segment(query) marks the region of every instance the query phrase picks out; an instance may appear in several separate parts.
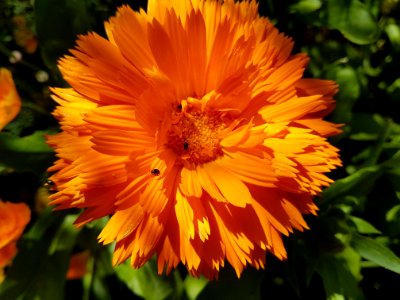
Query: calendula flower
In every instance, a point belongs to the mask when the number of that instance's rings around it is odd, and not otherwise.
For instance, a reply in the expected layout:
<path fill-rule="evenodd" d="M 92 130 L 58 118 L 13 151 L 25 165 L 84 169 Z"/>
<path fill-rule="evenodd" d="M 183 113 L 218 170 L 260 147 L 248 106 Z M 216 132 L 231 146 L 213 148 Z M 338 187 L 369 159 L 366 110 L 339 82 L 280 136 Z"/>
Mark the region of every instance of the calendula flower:
<path fill-rule="evenodd" d="M 21 106 L 21 101 L 17 92 L 11 73 L 8 69 L 4 68 L 0 68 L 0 131 L 10 122 L 16 117 L 20 110 Z"/>
<path fill-rule="evenodd" d="M 69 267 L 66 276 L 66 278 L 70 280 L 83 278 L 87 272 L 87 264 L 90 257 L 90 252 L 88 251 L 84 251 L 79 253 L 75 254 L 71 257 Z"/>
<path fill-rule="evenodd" d="M 59 62 L 60 69 L 71 88 L 53 88 L 54 98 L 59 104 L 54 113 L 60 123 L 62 132 L 49 138 L 49 144 L 55 148 L 59 159 L 49 171 L 55 173 L 50 177 L 58 191 L 52 197 L 52 204 L 61 209 L 76 207 L 85 209 L 75 223 L 81 225 L 104 216 L 112 215 L 99 237 L 104 245 L 116 241 L 113 263 L 118 264 L 130 258 L 132 266 L 138 268 L 156 254 L 159 272 L 169 272 L 182 262 L 191 275 L 215 278 L 227 260 L 239 276 L 245 266 L 264 267 L 266 251 L 271 252 L 281 260 L 287 257 L 281 236 L 308 227 L 301 214 L 316 213 L 317 208 L 311 199 L 333 181 L 323 174 L 340 165 L 337 149 L 329 144 L 325 137 L 339 133 L 338 126 L 321 119 L 333 109 L 333 96 L 338 88 L 334 82 L 315 79 L 301 79 L 309 58 L 304 54 L 291 55 L 293 42 L 282 34 L 265 18 L 259 16 L 256 1 L 149 0 L 147 11 L 135 12 L 125 5 L 105 24 L 107 39 L 93 33 L 79 37 L 76 48 Z"/>
<path fill-rule="evenodd" d="M 18 203 L 4 202 L 0 200 L 0 283 L 4 278 L 4 268 L 9 265 L 16 254 L 17 250 L 16 244 L 18 239 L 19 239 L 30 220 L 30 209 L 26 204 L 22 203 Z"/>

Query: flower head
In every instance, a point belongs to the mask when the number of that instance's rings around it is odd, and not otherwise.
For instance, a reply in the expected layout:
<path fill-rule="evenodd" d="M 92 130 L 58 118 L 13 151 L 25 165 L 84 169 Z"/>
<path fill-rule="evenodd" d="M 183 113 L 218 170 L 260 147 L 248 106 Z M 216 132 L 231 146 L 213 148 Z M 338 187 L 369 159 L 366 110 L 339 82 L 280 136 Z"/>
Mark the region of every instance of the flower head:
<path fill-rule="evenodd" d="M 259 17 L 257 3 L 253 1 L 149 0 L 147 11 L 135 12 L 125 5 L 106 24 L 107 39 L 93 33 L 80 37 L 70 55 L 60 60 L 60 70 L 72 88 L 52 90 L 59 105 L 53 114 L 59 119 L 62 132 L 49 138 L 49 144 L 55 148 L 59 158 L 50 170 L 58 192 L 52 196 L 52 204 L 61 209 L 76 207 L 85 209 L 75 223 L 81 225 L 107 215 L 112 215 L 99 237 L 101 243 L 117 242 L 113 260 L 115 265 L 130 258 L 133 267 L 140 267 L 153 256 L 157 256 L 159 272 L 168 271 L 182 262 L 191 274 L 215 278 L 226 260 L 231 264 L 239 277 L 245 266 L 263 267 L 267 250 L 281 259 L 287 258 L 281 236 L 308 227 L 301 214 L 316 213 L 317 208 L 311 199 L 332 182 L 323 174 L 340 165 L 338 150 L 329 144 L 325 137 L 339 133 L 338 126 L 321 119 L 333 109 L 336 84 L 329 80 L 301 79 L 308 60 L 305 54 L 291 55 L 293 42 L 282 34 L 265 18 Z"/>
<path fill-rule="evenodd" d="M 4 68 L 0 68 L 0 131 L 10 122 L 16 117 L 20 110 L 21 106 L 21 101 L 17 92 L 11 73 L 8 69 Z"/>
<path fill-rule="evenodd" d="M 22 203 L 18 203 L 4 202 L 0 200 L 0 283 L 3 278 L 3 270 L 6 266 L 10 264 L 17 251 L 16 243 L 22 234 L 26 226 L 30 220 L 30 209 L 26 204 Z"/>

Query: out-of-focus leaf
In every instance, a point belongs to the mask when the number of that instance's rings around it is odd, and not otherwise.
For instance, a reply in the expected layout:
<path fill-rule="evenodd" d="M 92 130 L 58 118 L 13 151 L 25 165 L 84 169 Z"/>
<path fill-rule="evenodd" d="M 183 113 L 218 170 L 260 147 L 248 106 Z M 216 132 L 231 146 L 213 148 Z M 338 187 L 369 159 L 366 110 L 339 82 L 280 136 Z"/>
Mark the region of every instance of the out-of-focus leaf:
<path fill-rule="evenodd" d="M 379 38 L 380 30 L 377 22 L 364 3 L 357 0 L 328 0 L 327 2 L 328 22 L 329 26 L 338 30 L 349 40 L 354 43 L 362 45 L 366 44 L 370 44 L 374 42 Z"/>
<path fill-rule="evenodd" d="M 400 26 L 392 23 L 393 24 L 389 24 L 385 27 L 385 31 L 393 47 L 396 51 L 400 51 Z"/>
<path fill-rule="evenodd" d="M 399 150 L 389 159 L 383 163 L 384 166 L 389 168 L 392 170 L 389 172 L 396 172 L 398 168 L 399 170 L 400 168 L 400 150 Z"/>
<path fill-rule="evenodd" d="M 322 4 L 323 3 L 319 0 L 301 0 L 296 3 L 290 6 L 290 8 L 291 12 L 295 12 L 301 14 L 305 14 L 313 12 L 321 8 Z"/>
<path fill-rule="evenodd" d="M 399 236 L 400 234 L 400 204 L 397 204 L 387 211 L 385 217 L 387 223 L 386 225 L 387 229 L 386 232 L 388 235 L 395 236 Z M 400 198 L 400 192 L 397 192 L 397 196 L 399 200 Z"/>
<path fill-rule="evenodd" d="M 363 219 L 353 216 L 351 216 L 350 219 L 354 224 L 356 227 L 358 232 L 362 234 L 381 234 L 382 232 L 377 229 L 371 224 Z"/>
<path fill-rule="evenodd" d="M 62 215 L 58 212 L 54 212 L 51 208 L 47 208 L 40 216 L 40 217 L 33 225 L 28 232 L 24 234 L 24 238 L 31 240 L 38 240 L 46 238 L 44 236 L 49 229 L 49 228 L 54 227 L 58 227 L 63 218 L 62 219 Z"/>
<path fill-rule="evenodd" d="M 390 249 L 373 239 L 356 234 L 352 235 L 351 245 L 363 258 L 375 263 L 382 267 L 397 273 L 400 274 L 400 258 L 395 255 Z"/>
<path fill-rule="evenodd" d="M 106 279 L 112 274 L 114 274 L 114 270 L 111 264 L 112 247 L 108 246 L 101 246 L 97 243 L 97 247 L 94 246 L 93 243 L 96 239 L 93 240 L 92 234 L 94 230 L 93 229 L 85 231 L 86 227 L 81 231 L 80 238 L 87 237 L 89 241 L 85 246 L 89 246 L 92 255 L 92 259 L 90 261 L 90 269 L 84 277 L 83 280 L 83 299 L 86 300 L 93 298 L 97 300 L 107 300 L 112 298 L 109 284 Z M 77 244 L 81 245 L 78 238 Z"/>
<path fill-rule="evenodd" d="M 339 92 L 336 97 L 337 101 L 337 105 L 334 114 L 334 120 L 339 123 L 350 123 L 352 116 L 352 110 L 355 103 L 359 97 L 361 89 L 360 84 L 356 70 L 350 66 L 336 66 L 329 70 L 327 76 L 332 79 L 336 81 L 339 85 Z"/>
<path fill-rule="evenodd" d="M 388 124 L 386 119 L 382 116 L 378 114 L 354 113 L 352 117 L 351 124 L 352 133 L 351 138 L 357 140 L 371 140 L 376 139 L 382 130 L 386 128 Z M 370 139 L 357 138 L 362 134 L 366 134 L 364 135 L 370 137 Z"/>
<path fill-rule="evenodd" d="M 109 288 L 105 282 L 104 283 L 104 278 L 103 278 L 100 276 L 94 276 L 91 288 L 96 300 L 107 300 L 111 299 L 111 294 Z"/>
<path fill-rule="evenodd" d="M 66 54 L 68 49 L 73 47 L 74 43 L 78 34 L 86 33 L 90 28 L 92 19 L 90 14 L 86 8 L 86 1 L 76 0 L 35 0 L 35 9 L 36 29 L 43 59 L 49 69 L 56 70 L 56 62 L 62 55 Z"/>
<path fill-rule="evenodd" d="M 130 266 L 126 263 L 119 266 L 115 268 L 116 273 L 119 278 L 124 282 L 133 293 L 146 299 L 147 300 L 161 300 L 167 298 L 171 294 L 173 290 L 169 283 L 157 274 L 156 264 L 151 260 L 139 269 L 135 269 Z"/>
<path fill-rule="evenodd" d="M 344 178 L 336 181 L 328 188 L 323 191 L 322 197 L 324 201 L 329 201 L 334 198 L 339 197 L 343 195 L 354 195 L 354 196 L 366 194 L 373 186 L 374 182 L 383 174 L 384 170 L 382 166 L 378 165 L 363 168 Z"/>
<path fill-rule="evenodd" d="M 364 160 L 363 166 L 369 166 L 377 164 L 379 160 L 379 158 L 383 150 L 385 142 L 387 141 L 391 133 L 392 127 L 392 122 L 393 121 L 384 119 L 383 124 L 384 122 L 384 126 L 381 127 L 376 141 L 370 148 L 370 154 L 365 161 Z"/>
<path fill-rule="evenodd" d="M 207 279 L 203 277 L 197 278 L 191 277 L 193 276 L 187 275 L 184 281 L 184 287 L 187 297 L 188 295 L 189 300 L 195 300 L 200 293 L 205 287 L 207 285 L 208 281 Z"/>
<path fill-rule="evenodd" d="M 204 289 L 202 290 L 197 299 L 202 300 L 214 299 L 225 300 L 240 300 L 244 299 L 249 300 L 257 300 L 261 299 L 260 290 L 260 284 L 262 277 L 262 273 L 258 272 L 253 269 L 246 269 L 243 273 L 241 278 L 239 280 L 236 276 L 230 269 L 225 268 L 220 272 L 218 281 L 210 281 Z"/>
<path fill-rule="evenodd" d="M 67 215 L 64 219 L 62 224 L 60 228 L 55 235 L 49 248 L 49 254 L 51 255 L 57 252 L 63 250 L 67 251 L 71 249 L 71 245 L 74 245 L 76 239 L 81 229 L 77 229 L 73 224 L 76 218 L 76 215 Z"/>
<path fill-rule="evenodd" d="M 389 222 L 399 222 L 400 220 L 400 204 L 392 207 L 386 214 L 386 220 Z M 399 225 L 400 227 L 400 224 Z"/>
<path fill-rule="evenodd" d="M 57 218 L 52 220 L 47 228 L 45 222 L 41 222 L 40 228 L 34 226 L 23 239 L 19 246 L 19 252 L 7 274 L 6 279 L 0 287 L 0 299 L 5 300 L 46 299 L 64 299 L 64 292 L 65 278 L 69 263 L 70 253 L 74 244 L 74 239 L 77 236 L 78 230 L 70 230 L 72 223 L 68 220 L 64 222 L 62 218 Z M 63 236 L 69 242 L 54 245 L 51 254 L 49 250 L 51 246 L 53 236 L 58 235 L 60 231 L 64 232 Z M 45 238 L 37 238 L 38 234 L 44 234 Z M 48 219 L 46 213 L 44 218 Z"/>
<path fill-rule="evenodd" d="M 4 151 L 26 153 L 26 154 L 33 153 L 51 153 L 52 149 L 45 143 L 44 136 L 47 132 L 40 131 L 36 131 L 34 134 L 20 138 L 7 134 L 0 134 L 0 141 L 1 149 Z"/>
<path fill-rule="evenodd" d="M 44 135 L 51 132 L 37 131 L 31 135 L 23 137 L 19 137 L 4 133 L 0 133 L 0 166 L 10 167 L 18 170 L 19 171 L 32 171 L 36 173 L 41 173 L 49 166 L 53 159 L 53 151 L 45 142 Z"/>
<path fill-rule="evenodd" d="M 358 288 L 358 281 L 360 278 L 360 256 L 353 250 L 349 246 L 339 253 L 334 255 L 323 255 L 319 258 L 316 270 L 321 277 L 325 288 L 327 299 L 345 299 L 349 298 L 354 299 L 363 299 Z"/>

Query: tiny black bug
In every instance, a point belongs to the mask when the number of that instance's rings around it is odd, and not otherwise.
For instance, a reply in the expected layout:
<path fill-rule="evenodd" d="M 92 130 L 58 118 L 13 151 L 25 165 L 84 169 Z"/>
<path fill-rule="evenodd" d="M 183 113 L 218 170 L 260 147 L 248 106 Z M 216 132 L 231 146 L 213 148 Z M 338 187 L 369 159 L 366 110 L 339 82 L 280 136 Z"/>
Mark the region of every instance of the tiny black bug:
<path fill-rule="evenodd" d="M 151 174 L 155 176 L 159 176 L 160 174 L 160 170 L 155 168 L 156 169 L 152 169 L 151 172 Z"/>
<path fill-rule="evenodd" d="M 183 145 L 184 150 L 187 150 L 189 146 L 188 142 L 184 142 Z"/>

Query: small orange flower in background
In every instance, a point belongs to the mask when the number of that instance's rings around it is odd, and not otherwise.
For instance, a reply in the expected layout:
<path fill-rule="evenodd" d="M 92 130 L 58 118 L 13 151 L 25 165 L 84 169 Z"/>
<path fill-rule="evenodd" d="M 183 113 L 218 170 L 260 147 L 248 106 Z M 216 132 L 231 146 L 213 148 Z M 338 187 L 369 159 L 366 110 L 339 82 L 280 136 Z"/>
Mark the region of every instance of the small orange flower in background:
<path fill-rule="evenodd" d="M 14 26 L 13 25 L 14 30 L 13 33 L 16 44 L 21 47 L 25 50 L 25 52 L 32 54 L 36 51 L 38 46 L 38 42 L 37 38 L 31 29 L 30 27 L 29 29 L 28 23 L 25 17 L 21 15 L 18 15 L 13 17 L 12 21 Z"/>
<path fill-rule="evenodd" d="M 12 76 L 11 72 L 5 68 L 0 68 L 0 130 L 1 130 L 18 115 L 21 107 L 21 101 L 17 92 Z"/>
<path fill-rule="evenodd" d="M 203 275 L 214 279 L 227 259 L 239 276 L 247 264 L 257 268 L 264 267 L 267 250 L 282 260 L 287 256 L 282 240 L 283 235 L 308 228 L 301 214 L 316 214 L 317 208 L 311 199 L 333 181 L 323 174 L 341 165 L 337 149 L 328 143 L 326 137 L 340 133 L 338 126 L 322 119 L 334 108 L 333 96 L 338 89 L 333 81 L 301 78 L 309 58 L 304 54 L 292 55 L 293 42 L 282 34 L 265 18 L 259 16 L 257 2 L 249 1 L 149 0 L 147 12 L 135 12 L 125 5 L 106 24 L 107 40 L 94 33 L 80 37 L 74 50 L 60 61 L 60 70 L 72 88 L 53 88 L 54 98 L 59 104 L 54 113 L 60 123 L 62 132 L 47 139 L 59 158 L 49 170 L 58 191 L 50 197 L 59 210 L 75 207 L 85 209 L 75 223 L 81 225 L 108 215 L 112 216 L 98 238 L 105 244 L 116 242 L 113 264 L 119 264 L 130 258 L 132 266 L 138 268 L 156 254 L 159 273 L 169 272 L 181 262 L 193 276 Z"/>
<path fill-rule="evenodd" d="M 67 273 L 66 278 L 70 280 L 83 278 L 87 272 L 87 264 L 90 257 L 90 252 L 88 251 L 84 251 L 73 255 L 71 258 L 69 266 Z"/>
<path fill-rule="evenodd" d="M 19 239 L 30 220 L 30 210 L 28 206 L 24 203 L 18 203 L 4 202 L 0 200 L 0 282 L 4 279 L 4 275 L 3 270 L 6 266 L 10 264 L 17 252 L 16 244 L 18 239 Z"/>

